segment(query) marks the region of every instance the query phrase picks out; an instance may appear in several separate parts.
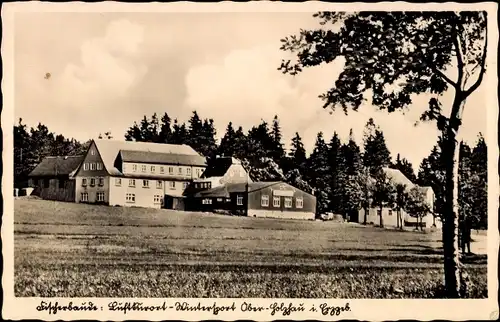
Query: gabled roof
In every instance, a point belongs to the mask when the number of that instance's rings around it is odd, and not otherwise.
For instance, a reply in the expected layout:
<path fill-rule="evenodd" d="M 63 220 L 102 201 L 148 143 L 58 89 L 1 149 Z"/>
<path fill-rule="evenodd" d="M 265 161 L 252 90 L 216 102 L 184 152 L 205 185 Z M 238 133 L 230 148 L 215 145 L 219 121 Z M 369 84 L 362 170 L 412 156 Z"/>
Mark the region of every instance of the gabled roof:
<path fill-rule="evenodd" d="M 419 186 L 419 190 L 427 194 L 430 190 L 433 194 L 434 193 L 433 188 L 429 186 Z"/>
<path fill-rule="evenodd" d="M 105 167 L 110 175 L 121 175 L 121 173 L 114 165 L 116 159 L 120 151 L 134 151 L 148 153 L 156 158 L 158 154 L 170 154 L 190 156 L 194 159 L 201 160 L 200 158 L 204 158 L 188 145 L 181 145 L 167 144 L 143 142 L 122 141 L 112 140 L 106 140 L 94 140 L 95 144 L 99 152 Z"/>
<path fill-rule="evenodd" d="M 388 177 L 396 184 L 401 184 L 406 185 L 408 189 L 410 189 L 416 185 L 404 175 L 400 170 L 389 168 L 383 168 L 383 170 Z"/>
<path fill-rule="evenodd" d="M 230 167 L 234 164 L 241 164 L 241 163 L 238 159 L 231 157 L 217 157 L 215 160 L 211 161 L 207 168 L 203 174 L 202 178 L 215 177 L 221 177 L 225 175 Z"/>
<path fill-rule="evenodd" d="M 28 176 L 33 177 L 45 177 L 60 176 L 73 175 L 73 173 L 78 167 L 83 160 L 85 156 L 48 156 L 43 159 Z"/>
<path fill-rule="evenodd" d="M 194 155 L 176 154 L 144 151 L 140 151 L 120 150 L 122 161 L 127 162 L 150 163 L 155 164 L 178 165 L 199 166 L 201 167 L 206 166 L 206 160 L 203 156 L 199 155 Z"/>

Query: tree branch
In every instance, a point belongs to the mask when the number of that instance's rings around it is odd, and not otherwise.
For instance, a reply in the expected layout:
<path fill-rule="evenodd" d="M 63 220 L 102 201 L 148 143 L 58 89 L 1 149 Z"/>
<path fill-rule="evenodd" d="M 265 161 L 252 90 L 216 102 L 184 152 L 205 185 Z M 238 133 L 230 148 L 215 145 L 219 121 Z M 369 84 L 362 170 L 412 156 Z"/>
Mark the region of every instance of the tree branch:
<path fill-rule="evenodd" d="M 436 73 L 447 82 L 454 87 L 457 88 L 458 85 L 459 84 L 454 82 L 440 70 L 436 67 L 434 66 L 430 66 L 432 70 Z"/>
<path fill-rule="evenodd" d="M 481 63 L 480 73 L 477 80 L 476 81 L 469 89 L 465 91 L 465 98 L 466 98 L 477 89 L 480 85 L 483 79 L 485 73 L 486 59 L 487 50 L 488 38 L 487 31 L 488 33 L 487 26 L 485 29 L 485 39 L 484 48 L 481 59 Z"/>
<path fill-rule="evenodd" d="M 460 90 L 462 90 L 462 85 L 464 74 L 464 56 L 461 44 L 460 32 L 459 34 L 458 30 L 456 31 L 456 35 L 454 38 L 453 42 L 456 52 L 457 62 L 458 76 L 456 85 L 457 85 Z M 460 28 L 457 25 L 457 29 Z"/>

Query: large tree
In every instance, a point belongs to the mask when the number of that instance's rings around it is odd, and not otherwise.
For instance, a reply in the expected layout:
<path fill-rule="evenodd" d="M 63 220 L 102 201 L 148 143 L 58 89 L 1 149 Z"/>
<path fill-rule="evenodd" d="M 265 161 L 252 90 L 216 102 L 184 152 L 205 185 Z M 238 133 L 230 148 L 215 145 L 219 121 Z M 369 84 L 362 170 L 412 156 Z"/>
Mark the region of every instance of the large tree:
<path fill-rule="evenodd" d="M 373 176 L 374 181 L 372 185 L 372 206 L 377 207 L 378 209 L 379 221 L 380 219 L 379 226 L 384 228 L 383 217 L 383 208 L 393 208 L 396 201 L 396 186 L 390 177 L 386 175 L 385 171 L 379 169 Z"/>
<path fill-rule="evenodd" d="M 301 30 L 299 34 L 283 39 L 281 49 L 297 54 L 297 62 L 283 61 L 279 69 L 294 76 L 305 68 L 331 62 L 340 57 L 345 58 L 345 65 L 333 87 L 322 96 L 325 108 L 340 106 L 346 112 L 350 109 L 357 110 L 364 100 L 367 93 L 371 93 L 373 105 L 390 112 L 409 106 L 415 94 L 428 93 L 432 95 L 428 110 L 422 116 L 424 120 L 435 120 L 445 142 L 443 157 L 446 166 L 445 181 L 445 203 L 443 211 L 443 242 L 446 297 L 457 298 L 461 296 L 461 278 L 457 235 L 458 225 L 458 193 L 457 189 L 458 159 L 457 139 L 467 98 L 476 91 L 482 82 L 486 68 L 487 38 L 487 14 L 483 11 L 448 12 L 444 11 L 423 12 L 320 12 L 315 15 L 323 26 L 329 25 L 336 28 L 319 28 L 315 30 Z M 440 98 L 450 87 L 454 95 L 450 108 L 442 109 Z M 452 68 L 455 72 L 453 77 L 448 73 Z"/>
<path fill-rule="evenodd" d="M 426 195 L 417 185 L 408 190 L 407 196 L 407 200 L 405 205 L 405 209 L 408 214 L 413 217 L 417 218 L 417 225 L 416 229 L 421 228 L 419 229 L 423 230 L 422 223 L 424 217 L 432 213 L 432 210 L 426 199 Z"/>

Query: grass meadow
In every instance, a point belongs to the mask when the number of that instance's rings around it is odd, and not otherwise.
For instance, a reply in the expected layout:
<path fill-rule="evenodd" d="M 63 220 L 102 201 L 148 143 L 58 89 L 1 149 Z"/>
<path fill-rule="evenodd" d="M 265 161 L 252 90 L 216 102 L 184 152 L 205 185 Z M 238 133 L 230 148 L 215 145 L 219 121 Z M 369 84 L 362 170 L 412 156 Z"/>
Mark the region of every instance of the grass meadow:
<path fill-rule="evenodd" d="M 152 209 L 97 206 L 22 198 L 15 200 L 14 231 L 15 295 L 21 297 L 209 297 L 326 298 L 430 298 L 441 297 L 441 285 L 443 280 L 441 237 L 440 232 L 425 232 L 386 230 L 376 227 L 329 222 L 283 220 L 226 216 L 209 213 L 194 213 Z M 471 279 L 470 296 L 476 298 L 487 298 L 486 255 L 476 255 L 466 259 L 465 266 Z"/>

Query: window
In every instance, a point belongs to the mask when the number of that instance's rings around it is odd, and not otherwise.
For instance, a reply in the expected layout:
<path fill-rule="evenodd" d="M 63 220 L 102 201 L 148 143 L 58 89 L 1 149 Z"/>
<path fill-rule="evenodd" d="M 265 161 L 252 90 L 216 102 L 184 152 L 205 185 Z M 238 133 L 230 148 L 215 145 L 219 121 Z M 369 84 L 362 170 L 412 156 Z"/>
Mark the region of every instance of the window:
<path fill-rule="evenodd" d="M 237 198 L 237 205 L 239 205 L 239 206 L 243 205 L 243 197 L 242 195 L 238 195 Z"/>
<path fill-rule="evenodd" d="M 223 198 L 217 198 L 217 202 L 222 202 L 223 200 Z"/>
<path fill-rule="evenodd" d="M 181 175 L 183 174 L 182 167 L 179 167 L 178 170 L 178 174 Z"/>
<path fill-rule="evenodd" d="M 151 173 L 155 173 L 155 166 L 151 166 L 150 169 L 151 167 Z"/>
<path fill-rule="evenodd" d="M 147 166 L 146 165 L 142 165 L 141 169 L 142 167 L 142 172 L 146 172 L 147 168 Z"/>
<path fill-rule="evenodd" d="M 115 186 L 121 186 L 121 178 L 115 178 Z"/>
<path fill-rule="evenodd" d="M 303 199 L 301 196 L 300 198 L 296 198 L 296 208 L 303 208 Z"/>
<path fill-rule="evenodd" d="M 133 172 L 137 172 L 137 165 L 135 164 L 132 165 L 132 170 Z"/>
<path fill-rule="evenodd" d="M 207 205 L 208 204 L 212 204 L 212 200 L 210 199 L 203 199 L 202 202 L 202 204 Z"/>
<path fill-rule="evenodd" d="M 59 189 L 63 189 L 65 185 L 65 180 L 61 179 L 58 181 L 59 185 Z"/>
<path fill-rule="evenodd" d="M 262 195 L 261 198 L 261 206 L 264 207 L 268 207 L 269 205 L 269 196 L 267 195 Z"/>
<path fill-rule="evenodd" d="M 388 213 L 389 216 L 392 216 L 393 214 L 392 210 L 389 210 Z"/>
<path fill-rule="evenodd" d="M 174 172 L 174 168 L 173 167 L 169 167 L 169 173 L 171 176 Z"/>
<path fill-rule="evenodd" d="M 43 186 L 44 180 L 43 179 L 39 179 L 38 182 L 38 186 L 41 187 Z"/>
<path fill-rule="evenodd" d="M 175 189 L 176 188 L 175 185 L 175 181 L 170 181 L 169 184 L 170 189 Z"/>
<path fill-rule="evenodd" d="M 162 188 L 163 184 L 162 186 L 162 181 L 157 181 L 157 189 L 162 189 Z"/>
<path fill-rule="evenodd" d="M 183 182 L 183 188 L 184 190 L 187 189 L 187 188 L 189 184 L 188 182 Z"/>
<path fill-rule="evenodd" d="M 135 187 L 135 179 L 129 179 L 129 187 Z"/>
<path fill-rule="evenodd" d="M 95 150 L 93 149 L 91 149 L 90 153 L 92 154 L 90 155 L 95 155 Z"/>
<path fill-rule="evenodd" d="M 83 187 L 87 186 L 87 179 L 86 178 L 82 178 L 82 185 Z"/>
<path fill-rule="evenodd" d="M 164 174 L 164 168 L 162 165 L 160 168 L 160 173 L 163 174 Z"/>
<path fill-rule="evenodd" d="M 143 180 L 143 187 L 145 188 L 149 188 L 149 180 Z"/>
<path fill-rule="evenodd" d="M 292 198 L 290 197 L 286 197 L 284 201 L 284 204 L 285 208 L 292 208 Z"/>
<path fill-rule="evenodd" d="M 100 177 L 99 180 L 98 184 L 99 186 L 103 186 L 104 184 L 104 178 Z"/>
<path fill-rule="evenodd" d="M 189 177 L 191 174 L 191 168 L 187 168 L 186 171 L 186 173 Z"/>
<path fill-rule="evenodd" d="M 91 187 L 95 186 L 95 178 L 91 178 L 90 181 L 90 186 L 93 186 Z"/>
<path fill-rule="evenodd" d="M 196 170 L 196 177 L 200 178 L 198 177 L 200 177 L 200 173 L 201 171 L 198 167 Z"/>
<path fill-rule="evenodd" d="M 84 169 L 86 172 L 89 168 L 89 164 L 88 163 L 84 163 Z"/>
<path fill-rule="evenodd" d="M 126 202 L 129 203 L 135 203 L 135 194 L 133 193 L 126 193 Z"/>
<path fill-rule="evenodd" d="M 84 202 L 88 202 L 88 193 L 81 193 L 81 201 Z"/>
<path fill-rule="evenodd" d="M 161 196 L 159 195 L 154 195 L 154 204 L 161 204 Z"/>
<path fill-rule="evenodd" d="M 97 192 L 96 196 L 97 200 L 97 202 L 102 202 L 106 201 L 104 199 L 104 192 Z"/>
<path fill-rule="evenodd" d="M 91 171 L 96 170 L 96 163 L 90 163 L 90 170 L 93 170 Z"/>
<path fill-rule="evenodd" d="M 280 197 L 278 196 L 274 196 L 273 199 L 273 207 L 280 207 Z"/>
<path fill-rule="evenodd" d="M 98 162 L 97 165 L 97 170 L 102 170 L 103 168 L 103 164 L 100 162 Z"/>

